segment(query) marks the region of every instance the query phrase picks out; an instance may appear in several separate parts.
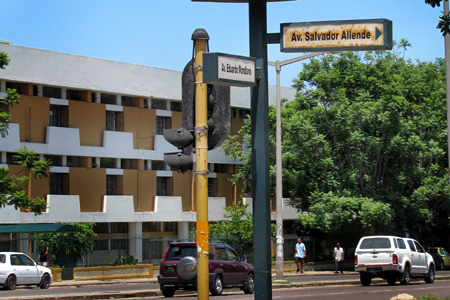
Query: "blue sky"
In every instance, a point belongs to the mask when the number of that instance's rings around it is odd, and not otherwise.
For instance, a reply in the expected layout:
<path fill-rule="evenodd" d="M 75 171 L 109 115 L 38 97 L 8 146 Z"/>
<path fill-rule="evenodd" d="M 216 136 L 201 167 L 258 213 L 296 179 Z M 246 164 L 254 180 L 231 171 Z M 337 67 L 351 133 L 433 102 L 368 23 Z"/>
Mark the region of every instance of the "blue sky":
<path fill-rule="evenodd" d="M 219 52 L 249 56 L 248 3 L 210 3 L 192 2 L 188 0 L 8 0 L 0 0 L 0 5 L 2 12 L 0 19 L 0 40 L 7 40 L 16 45 L 119 61 L 181 71 L 192 56 L 192 46 L 191 35 L 196 28 L 205 28 L 210 37 L 209 47 L 211 52 Z M 414 60 L 431 61 L 444 56 L 444 40 L 436 26 L 443 7 L 432 8 L 422 0 L 299 0 L 295 1 L 268 3 L 267 29 L 269 33 L 279 32 L 280 23 L 385 18 L 393 21 L 393 39 L 399 41 L 404 37 L 413 45 L 404 56 Z M 281 85 L 290 86 L 293 80 L 301 69 L 302 63 L 295 63 L 282 68 L 281 77 Z M 269 61 L 284 60 L 301 55 L 301 53 L 281 53 L 278 45 L 270 45 L 268 49 Z M 275 85 L 275 69 L 269 66 L 269 81 Z"/>

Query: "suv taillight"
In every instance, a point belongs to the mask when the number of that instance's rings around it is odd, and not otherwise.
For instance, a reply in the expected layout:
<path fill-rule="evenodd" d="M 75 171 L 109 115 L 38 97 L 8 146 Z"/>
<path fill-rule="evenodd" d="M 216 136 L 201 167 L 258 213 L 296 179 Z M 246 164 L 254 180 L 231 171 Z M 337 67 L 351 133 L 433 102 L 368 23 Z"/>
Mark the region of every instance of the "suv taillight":
<path fill-rule="evenodd" d="M 398 258 L 397 254 L 393 254 L 392 259 L 393 264 L 398 264 Z"/>
<path fill-rule="evenodd" d="M 164 261 L 168 252 L 170 248 L 170 245 L 166 250 L 164 256 L 163 257 L 163 261 Z"/>
<path fill-rule="evenodd" d="M 359 264 L 358 263 L 358 260 L 357 255 L 355 255 L 354 260 L 355 265 Z"/>

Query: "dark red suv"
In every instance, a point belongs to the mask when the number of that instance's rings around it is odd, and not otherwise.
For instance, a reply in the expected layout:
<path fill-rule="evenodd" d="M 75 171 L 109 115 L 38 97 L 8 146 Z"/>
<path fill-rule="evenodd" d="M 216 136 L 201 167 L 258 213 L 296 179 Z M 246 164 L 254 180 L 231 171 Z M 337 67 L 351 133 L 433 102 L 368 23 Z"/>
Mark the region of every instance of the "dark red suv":
<path fill-rule="evenodd" d="M 233 248 L 226 244 L 220 243 L 209 243 L 209 288 L 212 295 L 221 295 L 224 288 L 240 287 L 246 294 L 252 294 L 254 291 L 254 270 L 252 266 L 239 257 Z M 160 265 L 160 272 L 158 276 L 158 281 L 162 292 L 165 297 L 172 297 L 176 290 L 197 290 L 197 252 L 196 243 L 190 242 L 175 242 L 169 244 L 163 259 Z"/>

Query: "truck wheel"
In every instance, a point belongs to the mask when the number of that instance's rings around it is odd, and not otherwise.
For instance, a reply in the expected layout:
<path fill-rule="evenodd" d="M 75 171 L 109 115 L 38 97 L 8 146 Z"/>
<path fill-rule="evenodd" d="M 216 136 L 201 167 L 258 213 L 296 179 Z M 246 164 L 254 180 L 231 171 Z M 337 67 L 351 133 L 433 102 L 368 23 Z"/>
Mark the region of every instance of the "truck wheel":
<path fill-rule="evenodd" d="M 365 272 L 361 272 L 360 275 L 360 281 L 363 287 L 364 286 L 368 286 L 372 283 L 371 282 L 372 279 L 370 274 Z"/>
<path fill-rule="evenodd" d="M 391 274 L 393 275 L 389 275 L 387 278 L 387 281 L 388 285 L 395 285 L 397 280 L 397 276 L 395 274 Z"/>
<path fill-rule="evenodd" d="M 408 266 L 406 266 L 404 272 L 400 281 L 402 285 L 406 285 L 409 284 L 410 280 L 410 267 Z"/>
<path fill-rule="evenodd" d="M 425 282 L 428 284 L 430 284 L 434 282 L 435 278 L 435 270 L 434 265 L 430 265 L 430 267 L 428 273 L 426 278 L 425 276 Z"/>

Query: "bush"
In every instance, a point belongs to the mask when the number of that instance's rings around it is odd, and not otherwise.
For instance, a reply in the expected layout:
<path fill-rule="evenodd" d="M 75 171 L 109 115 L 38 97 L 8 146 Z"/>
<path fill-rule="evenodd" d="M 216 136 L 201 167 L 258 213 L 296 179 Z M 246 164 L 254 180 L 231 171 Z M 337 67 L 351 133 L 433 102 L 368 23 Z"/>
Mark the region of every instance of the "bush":
<path fill-rule="evenodd" d="M 134 256 L 130 255 L 126 255 L 119 258 L 113 263 L 114 266 L 123 265 L 136 265 L 138 261 L 138 259 L 135 259 Z"/>

